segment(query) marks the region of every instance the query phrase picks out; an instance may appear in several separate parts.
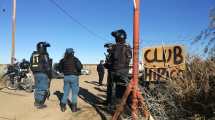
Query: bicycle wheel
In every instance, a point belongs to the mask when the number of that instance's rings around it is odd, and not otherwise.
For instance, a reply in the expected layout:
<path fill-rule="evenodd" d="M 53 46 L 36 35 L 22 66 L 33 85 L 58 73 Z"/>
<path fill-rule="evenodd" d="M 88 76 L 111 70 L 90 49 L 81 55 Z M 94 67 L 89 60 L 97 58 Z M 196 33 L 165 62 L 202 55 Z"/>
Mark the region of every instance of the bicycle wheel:
<path fill-rule="evenodd" d="M 11 90 L 16 90 L 18 87 L 18 82 L 16 77 L 11 77 L 8 75 L 6 75 L 2 78 L 5 80 L 5 84 L 6 88 L 7 88 Z"/>

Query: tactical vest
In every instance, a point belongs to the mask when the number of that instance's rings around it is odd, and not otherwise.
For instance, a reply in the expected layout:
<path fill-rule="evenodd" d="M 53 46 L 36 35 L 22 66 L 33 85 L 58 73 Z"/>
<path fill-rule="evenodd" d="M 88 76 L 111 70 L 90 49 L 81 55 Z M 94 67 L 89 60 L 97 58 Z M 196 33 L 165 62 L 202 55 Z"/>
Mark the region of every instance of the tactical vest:
<path fill-rule="evenodd" d="M 132 57 L 132 52 L 130 46 L 126 44 L 116 44 L 113 46 L 112 57 L 113 58 L 111 58 L 113 70 L 128 69 L 129 69 L 129 64 Z"/>
<path fill-rule="evenodd" d="M 82 65 L 80 61 L 75 57 L 70 57 L 66 59 L 63 59 L 61 60 L 59 65 L 60 71 L 64 73 L 64 75 L 79 75 L 81 74 L 81 70 L 83 66 Z"/>
<path fill-rule="evenodd" d="M 49 59 L 49 57 L 48 53 L 46 54 L 40 54 L 36 51 L 35 50 L 32 54 L 30 61 L 31 65 L 30 67 L 33 73 L 38 72 L 40 72 L 49 73 L 49 72 L 51 69 L 50 63 L 51 59 Z"/>

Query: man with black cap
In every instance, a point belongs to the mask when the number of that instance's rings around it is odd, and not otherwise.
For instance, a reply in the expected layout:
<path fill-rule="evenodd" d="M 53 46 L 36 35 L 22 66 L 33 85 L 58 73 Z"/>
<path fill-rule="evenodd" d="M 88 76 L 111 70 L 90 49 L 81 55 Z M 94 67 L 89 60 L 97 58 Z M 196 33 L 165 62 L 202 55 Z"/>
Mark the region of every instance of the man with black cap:
<path fill-rule="evenodd" d="M 63 59 L 60 60 L 59 67 L 59 71 L 63 73 L 64 75 L 64 94 L 62 98 L 60 103 L 60 107 L 62 112 L 65 112 L 66 108 L 66 107 L 67 101 L 70 108 L 71 108 L 72 112 L 76 112 L 77 110 L 77 100 L 79 89 L 79 75 L 81 74 L 81 70 L 83 66 L 78 58 L 74 56 L 74 50 L 71 48 L 67 48 Z M 68 102 L 68 96 L 71 89 L 72 93 L 72 97 L 70 102 Z"/>
<path fill-rule="evenodd" d="M 50 44 L 45 42 L 39 42 L 37 45 L 37 51 L 34 51 L 31 56 L 30 61 L 31 65 L 30 66 L 34 76 L 35 82 L 35 88 L 34 95 L 35 101 L 34 103 L 35 107 L 40 108 L 41 108 L 45 107 L 44 102 L 45 104 L 45 101 L 49 95 L 49 90 L 51 77 L 52 67 L 52 59 L 49 58 L 49 55 L 47 51 L 47 47 L 50 47 Z"/>
<path fill-rule="evenodd" d="M 123 29 L 119 29 L 119 30 L 114 31 L 110 34 L 115 38 L 116 44 L 111 45 L 109 52 L 109 57 L 106 61 L 105 67 L 109 70 L 108 83 L 107 97 L 107 101 L 109 105 L 112 105 L 112 89 L 114 83 L 116 86 L 115 90 L 115 94 L 118 102 L 122 97 L 130 80 L 129 80 L 128 76 L 129 66 L 130 61 L 132 57 L 132 51 L 130 45 L 129 46 L 126 42 L 127 35 L 126 33 Z"/>

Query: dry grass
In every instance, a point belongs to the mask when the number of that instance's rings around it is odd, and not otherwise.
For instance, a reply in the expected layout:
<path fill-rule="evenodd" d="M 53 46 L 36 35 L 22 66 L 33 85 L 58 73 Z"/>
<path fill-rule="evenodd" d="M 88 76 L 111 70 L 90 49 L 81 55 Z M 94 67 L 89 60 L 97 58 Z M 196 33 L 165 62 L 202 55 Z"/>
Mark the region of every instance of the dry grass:
<path fill-rule="evenodd" d="M 195 47 L 198 45 L 195 45 L 194 50 L 199 53 L 196 54 L 202 57 L 188 57 L 186 61 L 187 61 L 187 68 L 183 74 L 169 80 L 164 84 L 151 84 L 146 87 L 142 88 L 143 94 L 145 98 L 147 104 L 152 114 L 156 120 L 190 120 L 188 119 L 195 120 L 203 120 L 208 119 L 215 120 L 215 8 L 210 11 L 210 20 L 209 27 L 201 31 L 199 35 L 194 38 L 191 44 L 196 44 L 198 43 L 201 48 Z"/>
<path fill-rule="evenodd" d="M 215 62 L 208 60 L 203 60 L 197 57 L 188 58 L 187 69 L 182 76 L 179 76 L 166 81 L 168 82 L 164 84 L 151 84 L 147 87 L 142 90 L 147 103 L 149 108 L 155 119 L 160 120 L 167 120 L 178 119 L 183 120 L 200 118 L 209 119 L 214 116 L 215 108 Z"/>

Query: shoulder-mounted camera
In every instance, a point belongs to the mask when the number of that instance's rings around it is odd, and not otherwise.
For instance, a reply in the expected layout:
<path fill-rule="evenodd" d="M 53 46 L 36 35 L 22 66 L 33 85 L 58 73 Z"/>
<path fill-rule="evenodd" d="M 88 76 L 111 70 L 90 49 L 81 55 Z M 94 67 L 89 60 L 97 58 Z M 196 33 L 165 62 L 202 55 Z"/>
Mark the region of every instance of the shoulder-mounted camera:
<path fill-rule="evenodd" d="M 126 33 L 123 29 L 121 29 L 111 32 L 111 35 L 117 39 L 120 39 L 125 40 L 127 38 L 127 34 Z"/>
<path fill-rule="evenodd" d="M 47 53 L 47 47 L 50 47 L 50 44 L 46 42 L 39 42 L 36 47 L 37 47 L 37 51 L 41 54 L 43 54 Z"/>

